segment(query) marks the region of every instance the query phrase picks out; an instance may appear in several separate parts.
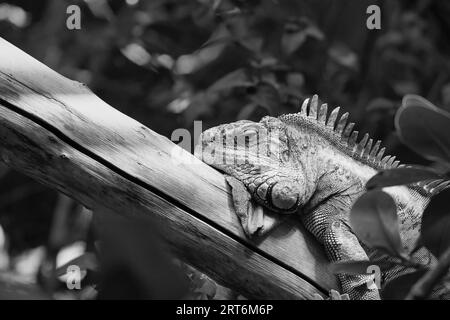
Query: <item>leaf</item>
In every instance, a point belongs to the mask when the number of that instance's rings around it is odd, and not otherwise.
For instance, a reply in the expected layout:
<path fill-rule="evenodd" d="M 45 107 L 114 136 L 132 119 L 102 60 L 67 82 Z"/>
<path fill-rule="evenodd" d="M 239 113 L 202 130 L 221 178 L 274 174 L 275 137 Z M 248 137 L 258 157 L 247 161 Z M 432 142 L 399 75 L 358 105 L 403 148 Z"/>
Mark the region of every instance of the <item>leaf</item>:
<path fill-rule="evenodd" d="M 432 180 L 443 179 L 444 177 L 433 170 L 425 167 L 419 166 L 415 166 L 413 167 L 406 167 L 384 170 L 381 171 L 370 179 L 366 184 L 367 189 L 381 188 L 386 187 L 400 185 L 406 185 L 415 183 L 426 180 Z"/>
<path fill-rule="evenodd" d="M 323 40 L 325 37 L 323 33 L 307 19 L 303 18 L 298 21 L 292 21 L 285 26 L 285 31 L 282 37 L 281 42 L 281 46 L 283 51 L 286 55 L 290 55 L 303 45 L 308 38 L 312 38 L 318 40 Z"/>
<path fill-rule="evenodd" d="M 296 51 L 305 41 L 307 38 L 307 33 L 303 31 L 302 31 L 291 34 L 284 34 L 281 41 L 282 41 L 281 44 L 283 51 L 286 55 L 289 55 Z"/>
<path fill-rule="evenodd" d="M 177 299 L 183 297 L 188 289 L 187 280 L 178 267 L 172 263 L 171 255 L 164 246 L 160 235 L 161 226 L 151 217 L 129 219 L 104 209 L 96 211 L 97 216 L 96 227 L 101 226 L 100 240 L 102 245 L 99 251 L 99 258 L 101 270 L 101 276 L 98 299 L 151 299 Z"/>
<path fill-rule="evenodd" d="M 57 276 L 61 276 L 65 275 L 69 266 L 74 265 L 78 266 L 82 271 L 90 270 L 93 271 L 98 271 L 99 268 L 97 259 L 94 253 L 88 252 L 87 252 L 77 257 L 61 266 L 56 269 L 55 273 Z"/>
<path fill-rule="evenodd" d="M 350 215 L 350 222 L 352 229 L 360 240 L 370 247 L 382 250 L 393 256 L 404 257 L 405 254 L 402 247 L 399 229 L 396 204 L 392 197 L 383 191 L 377 190 L 373 190 L 364 194 L 356 201 L 351 210 Z"/>
<path fill-rule="evenodd" d="M 382 290 L 381 295 L 383 300 L 404 300 L 411 288 L 428 270 L 417 270 L 419 271 L 412 272 L 398 277 L 387 283 Z"/>
<path fill-rule="evenodd" d="M 421 238 L 424 245 L 438 258 L 450 245 L 450 189 L 446 189 L 432 198 L 430 202 L 425 209 L 422 218 L 422 225 Z"/>
<path fill-rule="evenodd" d="M 406 94 L 416 93 L 420 92 L 420 88 L 417 82 L 415 81 L 410 80 L 407 80 L 403 81 L 395 81 L 392 85 L 392 87 L 394 91 L 398 96 L 402 96 Z"/>
<path fill-rule="evenodd" d="M 346 261 L 333 263 L 329 265 L 329 270 L 334 274 L 344 273 L 347 274 L 354 275 L 369 274 L 367 271 L 368 267 L 375 264 L 374 262 L 373 262 L 365 260 L 361 261 Z"/>
<path fill-rule="evenodd" d="M 250 118 L 253 113 L 258 107 L 259 106 L 254 103 L 250 103 L 246 105 L 241 109 L 236 117 L 237 121 L 238 120 L 250 119 Z"/>
<path fill-rule="evenodd" d="M 358 68 L 358 57 L 355 52 L 353 52 L 350 48 L 343 44 L 339 44 L 332 46 L 329 50 L 329 54 L 331 58 L 339 64 L 345 67 L 350 69 L 357 70 Z"/>
<path fill-rule="evenodd" d="M 258 84 L 255 93 L 251 95 L 251 100 L 258 105 L 268 110 L 269 114 L 273 114 L 276 109 L 280 107 L 281 101 L 279 94 L 276 88 L 272 85 L 266 82 L 262 82 Z"/>
<path fill-rule="evenodd" d="M 16 274 L 9 272 L 1 272 L 0 275 L 0 300 L 51 300 L 52 296 L 42 288 L 38 285 L 25 280 L 21 277 Z"/>
<path fill-rule="evenodd" d="M 200 300 L 208 300 L 213 299 L 216 294 L 217 290 L 217 286 L 215 282 L 214 283 L 211 279 L 205 278 L 204 278 L 202 283 L 201 286 L 195 289 L 194 292 L 200 295 L 203 298 Z"/>
<path fill-rule="evenodd" d="M 210 91 L 217 91 L 228 90 L 237 87 L 244 87 L 248 86 L 252 84 L 244 69 L 238 69 L 231 72 L 226 75 L 218 80 L 214 83 L 207 89 Z"/>
<path fill-rule="evenodd" d="M 450 114 L 438 108 L 424 98 L 414 95 L 407 95 L 403 98 L 402 105 L 397 112 L 395 119 L 395 123 L 396 129 L 402 142 L 416 152 L 429 160 L 450 163 Z"/>
<path fill-rule="evenodd" d="M 368 112 L 372 112 L 390 110 L 396 108 L 396 103 L 388 99 L 384 98 L 376 98 L 372 100 L 371 100 L 366 107 L 366 111 Z"/>
<path fill-rule="evenodd" d="M 381 269 L 386 269 L 391 267 L 397 263 L 386 260 L 378 261 L 380 260 L 373 260 L 369 261 L 365 260 L 359 260 L 357 261 L 345 261 L 333 263 L 330 264 L 329 267 L 330 272 L 334 274 L 343 273 L 352 275 L 371 274 L 373 273 L 367 271 L 370 266 L 377 266 Z"/>
<path fill-rule="evenodd" d="M 448 83 L 444 85 L 441 90 L 441 94 L 443 103 L 444 106 L 448 108 L 450 107 L 450 83 Z"/>
<path fill-rule="evenodd" d="M 424 247 L 423 241 L 422 240 L 420 236 L 416 241 L 410 252 L 410 254 L 411 256 L 418 252 L 420 249 Z"/>

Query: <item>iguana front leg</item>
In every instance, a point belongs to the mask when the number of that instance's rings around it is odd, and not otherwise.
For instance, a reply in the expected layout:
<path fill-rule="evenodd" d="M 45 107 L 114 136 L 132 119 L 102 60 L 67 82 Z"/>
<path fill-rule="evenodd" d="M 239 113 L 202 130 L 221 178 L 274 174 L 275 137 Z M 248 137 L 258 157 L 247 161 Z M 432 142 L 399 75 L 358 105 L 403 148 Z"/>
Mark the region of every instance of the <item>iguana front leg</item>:
<path fill-rule="evenodd" d="M 265 235 L 279 225 L 286 218 L 276 214 L 267 212 L 267 209 L 253 201 L 250 194 L 244 184 L 239 180 L 231 176 L 225 175 L 225 178 L 231 189 L 234 208 L 246 235 L 250 238 L 255 235 L 260 236 Z"/>
<path fill-rule="evenodd" d="M 366 253 L 359 242 L 357 238 L 347 225 L 338 220 L 329 225 L 324 235 L 324 246 L 328 257 L 331 262 L 354 261 L 368 261 L 369 259 Z M 378 290 L 374 288 L 369 288 L 372 283 L 373 285 L 373 275 L 355 275 L 339 274 L 338 276 L 344 293 L 348 293 L 351 299 L 364 300 L 379 300 L 380 298 Z"/>
<path fill-rule="evenodd" d="M 357 261 L 369 261 L 367 254 L 361 245 L 359 241 L 346 222 L 345 222 L 347 215 L 342 211 L 347 209 L 339 209 L 340 206 L 333 205 L 331 199 L 316 208 L 302 217 L 305 225 L 323 244 L 327 255 L 330 262 Z M 348 293 L 351 299 L 360 300 L 380 300 L 379 291 L 369 285 L 373 283 L 373 275 L 355 275 L 339 274 L 338 276 L 341 284 L 343 293 Z M 332 200 L 339 202 L 337 198 Z"/>

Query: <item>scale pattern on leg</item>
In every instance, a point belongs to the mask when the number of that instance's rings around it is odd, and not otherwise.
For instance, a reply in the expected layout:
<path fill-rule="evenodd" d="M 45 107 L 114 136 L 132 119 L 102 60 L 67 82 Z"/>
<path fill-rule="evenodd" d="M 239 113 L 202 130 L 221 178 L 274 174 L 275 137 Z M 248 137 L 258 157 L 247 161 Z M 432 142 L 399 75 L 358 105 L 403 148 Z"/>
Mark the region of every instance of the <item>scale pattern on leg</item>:
<path fill-rule="evenodd" d="M 357 260 L 358 261 L 369 260 L 367 255 L 356 237 L 347 225 L 338 220 L 330 224 L 324 234 L 324 246 L 328 257 L 331 262 L 337 262 Z M 375 276 L 369 275 L 354 275 L 338 274 L 343 291 L 349 295 L 351 299 L 376 300 L 380 299 L 379 293 L 377 289 L 370 289 L 368 285 L 372 284 Z"/>

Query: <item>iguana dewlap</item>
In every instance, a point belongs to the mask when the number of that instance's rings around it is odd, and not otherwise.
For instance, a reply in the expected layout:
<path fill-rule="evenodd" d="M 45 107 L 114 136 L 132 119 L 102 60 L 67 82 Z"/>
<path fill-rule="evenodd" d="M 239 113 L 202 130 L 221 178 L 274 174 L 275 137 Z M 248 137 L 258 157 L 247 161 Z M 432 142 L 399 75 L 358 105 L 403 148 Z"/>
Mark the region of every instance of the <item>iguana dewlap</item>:
<path fill-rule="evenodd" d="M 328 113 L 326 104 L 318 105 L 318 96 L 304 101 L 299 113 L 283 115 L 277 118 L 267 116 L 257 122 L 243 120 L 209 129 L 203 133 L 195 154 L 208 164 L 224 172 L 232 190 L 234 206 L 245 232 L 249 237 L 269 231 L 276 225 L 278 220 L 272 216 L 265 215 L 262 206 L 281 214 L 297 214 L 307 228 L 323 245 L 330 261 L 365 260 L 379 253 L 362 245 L 349 226 L 349 213 L 353 203 L 365 190 L 365 183 L 380 170 L 399 166 L 394 157 L 384 156 L 384 148 L 380 149 L 380 141 L 374 143 L 367 134 L 357 143 L 358 132 L 353 130 L 354 123 L 347 123 L 348 112 L 338 117 L 339 107 Z M 396 200 L 399 217 L 401 238 L 407 252 L 411 252 L 419 236 L 421 216 L 430 196 L 444 188 L 445 184 L 433 184 L 430 190 L 429 186 L 413 187 L 392 187 L 384 189 Z M 378 290 L 367 285 L 374 278 L 366 275 L 355 276 L 339 274 L 343 293 L 348 293 L 352 299 L 380 299 Z M 383 280 L 387 281 L 407 270 L 396 268 L 383 273 Z M 420 250 L 414 256 L 419 260 L 432 259 L 428 251 Z"/>

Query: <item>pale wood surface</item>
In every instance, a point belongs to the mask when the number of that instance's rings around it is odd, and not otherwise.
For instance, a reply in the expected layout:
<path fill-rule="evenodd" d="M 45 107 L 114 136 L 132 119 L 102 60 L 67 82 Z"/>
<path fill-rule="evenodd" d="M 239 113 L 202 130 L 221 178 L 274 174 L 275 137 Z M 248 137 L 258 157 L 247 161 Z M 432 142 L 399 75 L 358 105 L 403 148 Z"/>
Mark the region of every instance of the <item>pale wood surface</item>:
<path fill-rule="evenodd" d="M 163 137 L 109 106 L 80 83 L 72 81 L 58 74 L 0 38 L 0 142 L 2 157 L 10 166 L 62 191 L 92 208 L 111 208 L 123 214 L 156 217 L 167 230 L 165 234 L 172 248 L 187 261 L 219 281 L 233 288 L 240 287 L 250 296 L 264 298 L 307 298 L 319 288 L 326 290 L 338 287 L 335 277 L 328 272 L 326 259 L 321 248 L 296 221 L 282 225 L 272 234 L 255 242 L 246 239 L 233 211 L 228 188 L 222 175 Z M 182 158 L 192 160 L 188 164 L 178 160 Z M 174 147 L 178 150 L 174 158 Z"/>

